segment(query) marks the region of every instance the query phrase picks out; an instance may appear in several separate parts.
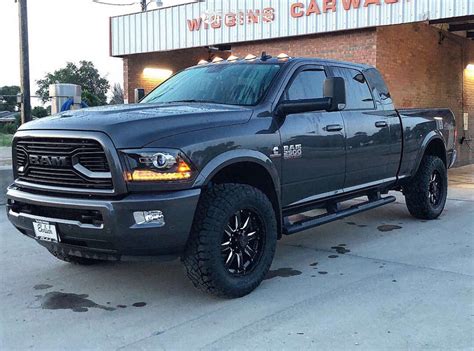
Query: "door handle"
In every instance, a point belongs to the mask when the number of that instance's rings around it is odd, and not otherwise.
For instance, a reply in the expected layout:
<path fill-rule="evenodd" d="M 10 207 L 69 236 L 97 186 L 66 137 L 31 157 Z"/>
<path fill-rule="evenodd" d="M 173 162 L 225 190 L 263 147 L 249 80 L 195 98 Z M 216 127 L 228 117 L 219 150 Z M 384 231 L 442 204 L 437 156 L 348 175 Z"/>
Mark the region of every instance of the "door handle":
<path fill-rule="evenodd" d="M 375 124 L 376 127 L 379 128 L 383 128 L 388 127 L 388 125 L 386 121 L 377 121 Z"/>
<path fill-rule="evenodd" d="M 337 132 L 342 130 L 343 129 L 342 125 L 336 124 L 334 125 L 329 125 L 325 127 L 326 131 L 331 132 Z"/>

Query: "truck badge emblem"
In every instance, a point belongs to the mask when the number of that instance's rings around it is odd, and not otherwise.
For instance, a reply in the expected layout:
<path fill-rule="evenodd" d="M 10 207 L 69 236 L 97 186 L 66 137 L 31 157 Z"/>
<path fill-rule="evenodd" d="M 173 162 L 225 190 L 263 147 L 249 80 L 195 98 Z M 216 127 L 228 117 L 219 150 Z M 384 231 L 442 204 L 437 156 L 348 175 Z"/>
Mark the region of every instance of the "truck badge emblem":
<path fill-rule="evenodd" d="M 53 167 L 63 167 L 67 166 L 67 158 L 63 156 L 49 156 L 33 155 L 29 155 L 29 163 L 32 165 L 48 166 Z"/>
<path fill-rule="evenodd" d="M 302 156 L 302 146 L 301 144 L 297 144 L 295 145 L 285 145 L 284 148 L 284 159 L 292 159 L 301 158 Z"/>
<path fill-rule="evenodd" d="M 272 154 L 271 153 L 270 157 L 273 158 L 281 157 L 281 153 L 280 153 L 278 145 L 277 147 L 276 145 L 273 149 Z"/>

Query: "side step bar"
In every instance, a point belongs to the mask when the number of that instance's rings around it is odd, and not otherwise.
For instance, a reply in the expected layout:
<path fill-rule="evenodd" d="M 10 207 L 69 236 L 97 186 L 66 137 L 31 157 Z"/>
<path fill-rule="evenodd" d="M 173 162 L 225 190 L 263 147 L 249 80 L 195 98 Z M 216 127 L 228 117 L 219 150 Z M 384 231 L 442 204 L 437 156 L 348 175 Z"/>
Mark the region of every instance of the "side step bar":
<path fill-rule="evenodd" d="M 283 234 L 290 235 L 337 220 L 362 212 L 376 208 L 396 201 L 396 198 L 393 196 L 388 196 L 388 197 L 366 202 L 352 206 L 346 209 L 331 213 L 324 214 L 319 216 L 298 222 L 290 224 L 286 224 L 283 230 Z"/>

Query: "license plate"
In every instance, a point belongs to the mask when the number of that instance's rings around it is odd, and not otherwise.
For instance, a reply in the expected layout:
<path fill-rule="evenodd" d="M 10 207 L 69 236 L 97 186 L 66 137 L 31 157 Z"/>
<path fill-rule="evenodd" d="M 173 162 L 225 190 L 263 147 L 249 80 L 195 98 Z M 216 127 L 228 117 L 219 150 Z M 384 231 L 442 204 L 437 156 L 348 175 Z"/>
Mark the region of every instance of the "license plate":
<path fill-rule="evenodd" d="M 54 242 L 59 242 L 58 237 L 55 225 L 48 222 L 42 221 L 34 221 L 33 224 L 35 235 L 39 240 L 42 240 Z"/>

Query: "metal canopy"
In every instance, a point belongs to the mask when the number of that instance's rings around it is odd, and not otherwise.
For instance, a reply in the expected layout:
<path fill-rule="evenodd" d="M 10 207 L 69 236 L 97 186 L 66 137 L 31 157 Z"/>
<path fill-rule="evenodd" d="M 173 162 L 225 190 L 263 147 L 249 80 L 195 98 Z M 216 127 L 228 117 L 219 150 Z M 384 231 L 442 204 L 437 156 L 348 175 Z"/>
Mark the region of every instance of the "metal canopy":
<path fill-rule="evenodd" d="M 241 42 L 280 38 L 388 25 L 426 21 L 447 23 L 452 20 L 449 29 L 456 33 L 459 28 L 468 37 L 472 37 L 472 25 L 474 13 L 474 0 L 360 0 L 359 8 L 347 7 L 359 1 L 335 0 L 335 9 L 326 6 L 327 0 L 209 0 L 204 2 L 200 2 L 111 18 L 110 23 L 111 38 L 110 45 L 111 56 L 122 56 L 139 53 L 156 52 L 198 47 L 222 45 Z"/>

